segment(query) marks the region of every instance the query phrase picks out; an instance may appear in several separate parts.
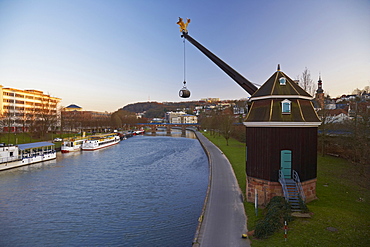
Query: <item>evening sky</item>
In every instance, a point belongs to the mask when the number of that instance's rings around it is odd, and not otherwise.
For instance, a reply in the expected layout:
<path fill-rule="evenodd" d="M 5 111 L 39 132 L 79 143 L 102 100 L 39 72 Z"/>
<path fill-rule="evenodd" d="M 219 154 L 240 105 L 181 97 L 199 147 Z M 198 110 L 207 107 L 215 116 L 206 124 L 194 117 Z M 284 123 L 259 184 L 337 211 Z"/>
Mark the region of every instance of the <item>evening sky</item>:
<path fill-rule="evenodd" d="M 307 67 L 315 84 L 321 72 L 324 90 L 333 97 L 351 93 L 356 88 L 362 89 L 370 84 L 370 0 L 312 0 L 308 1 L 282 0 L 249 1 L 245 0 L 180 1 L 126 0 L 0 0 L 0 85 L 18 89 L 36 89 L 62 99 L 62 105 L 76 104 L 87 110 L 112 112 L 130 103 L 152 101 L 164 102 L 173 101 L 196 100 L 209 97 L 225 99 L 237 99 L 250 97 L 246 92 L 190 43 L 185 44 L 186 69 L 185 74 L 188 89 L 193 93 L 189 99 L 183 99 L 178 96 L 184 77 L 184 46 L 177 24 L 178 17 L 191 19 L 188 29 L 190 35 L 252 82 L 261 85 L 276 71 L 277 64 L 281 64 L 281 70 L 294 80 Z"/>

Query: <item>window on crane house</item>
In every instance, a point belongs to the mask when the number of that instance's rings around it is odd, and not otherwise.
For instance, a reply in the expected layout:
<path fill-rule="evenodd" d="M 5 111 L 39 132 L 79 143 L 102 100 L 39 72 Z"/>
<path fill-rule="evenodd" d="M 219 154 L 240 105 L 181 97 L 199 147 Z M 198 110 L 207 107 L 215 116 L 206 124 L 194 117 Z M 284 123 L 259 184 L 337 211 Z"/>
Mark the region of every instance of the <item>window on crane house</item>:
<path fill-rule="evenodd" d="M 286 85 L 286 78 L 285 77 L 281 77 L 280 79 L 279 77 L 279 81 L 280 85 Z"/>
<path fill-rule="evenodd" d="M 291 112 L 291 101 L 290 101 L 286 99 L 281 102 L 282 106 L 282 114 L 290 114 Z"/>

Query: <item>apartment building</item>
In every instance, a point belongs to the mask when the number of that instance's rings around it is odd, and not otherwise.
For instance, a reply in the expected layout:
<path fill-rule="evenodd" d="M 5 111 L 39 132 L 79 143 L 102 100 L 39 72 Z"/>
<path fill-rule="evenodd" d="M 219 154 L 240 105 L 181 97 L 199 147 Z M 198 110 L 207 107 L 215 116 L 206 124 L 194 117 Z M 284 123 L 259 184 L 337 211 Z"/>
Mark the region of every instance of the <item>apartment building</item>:
<path fill-rule="evenodd" d="M 45 94 L 41 91 L 37 90 L 23 90 L 11 88 L 6 88 L 0 85 L 0 109 L 1 123 L 0 130 L 5 131 L 19 132 L 26 131 L 32 126 L 38 125 L 42 124 L 38 121 L 42 121 L 48 119 L 49 123 L 53 118 L 52 128 L 56 128 L 60 123 L 59 119 L 60 113 L 59 107 L 61 99 Z M 50 125 L 46 128 L 51 128 Z"/>

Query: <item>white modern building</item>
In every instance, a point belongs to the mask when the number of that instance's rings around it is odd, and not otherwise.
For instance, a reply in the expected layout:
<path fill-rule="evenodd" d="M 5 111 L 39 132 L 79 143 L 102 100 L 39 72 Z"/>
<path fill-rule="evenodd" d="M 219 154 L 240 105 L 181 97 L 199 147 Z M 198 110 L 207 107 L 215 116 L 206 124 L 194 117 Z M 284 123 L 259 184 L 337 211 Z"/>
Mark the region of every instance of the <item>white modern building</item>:
<path fill-rule="evenodd" d="M 30 126 L 30 124 L 47 116 L 53 116 L 54 119 L 59 119 L 60 113 L 60 98 L 50 96 L 38 90 L 23 90 L 11 88 L 6 88 L 0 85 L 0 113 L 2 125 L 1 131 L 23 131 Z M 56 125 L 61 124 L 58 121 Z"/>
<path fill-rule="evenodd" d="M 197 116 L 193 115 L 187 114 L 184 112 L 167 112 L 165 118 L 168 123 L 177 124 L 189 124 L 198 123 L 198 119 Z"/>

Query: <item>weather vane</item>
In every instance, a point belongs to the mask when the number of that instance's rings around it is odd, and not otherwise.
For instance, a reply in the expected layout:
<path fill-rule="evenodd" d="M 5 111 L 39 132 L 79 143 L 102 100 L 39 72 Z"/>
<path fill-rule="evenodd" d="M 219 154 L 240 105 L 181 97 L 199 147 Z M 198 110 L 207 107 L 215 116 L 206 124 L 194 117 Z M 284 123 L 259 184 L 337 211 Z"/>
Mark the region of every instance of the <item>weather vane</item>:
<path fill-rule="evenodd" d="M 184 23 L 182 18 L 180 17 L 179 16 L 179 21 L 176 23 L 180 26 L 179 29 L 180 27 L 180 32 L 184 32 L 187 33 L 188 31 L 187 32 L 187 27 L 190 22 L 190 19 L 187 18 L 185 23 Z"/>

